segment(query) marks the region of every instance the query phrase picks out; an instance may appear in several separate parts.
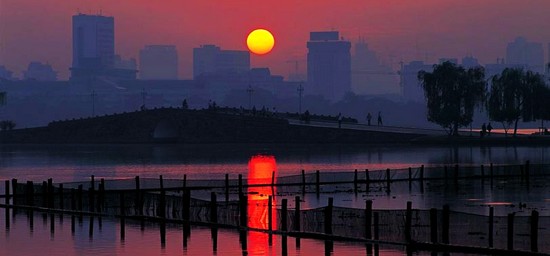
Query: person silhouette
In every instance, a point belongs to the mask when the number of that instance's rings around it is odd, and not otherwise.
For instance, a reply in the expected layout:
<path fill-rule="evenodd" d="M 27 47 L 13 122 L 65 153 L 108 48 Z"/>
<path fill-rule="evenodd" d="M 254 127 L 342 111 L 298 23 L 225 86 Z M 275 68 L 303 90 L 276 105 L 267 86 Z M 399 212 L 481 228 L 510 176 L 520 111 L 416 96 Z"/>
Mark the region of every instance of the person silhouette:
<path fill-rule="evenodd" d="M 367 123 L 369 127 L 371 124 L 371 122 L 372 116 L 370 112 L 367 114 Z"/>
<path fill-rule="evenodd" d="M 378 126 L 383 126 L 382 117 L 381 118 L 381 113 L 379 110 L 378 115 L 378 124 L 377 122 Z"/>
<path fill-rule="evenodd" d="M 487 131 L 486 126 L 486 125 L 487 124 L 483 123 L 481 128 L 480 135 L 482 137 L 484 137 Z"/>
<path fill-rule="evenodd" d="M 493 128 L 490 122 L 489 122 L 486 128 L 487 129 L 487 133 L 489 137 L 491 135 L 491 131 Z"/>

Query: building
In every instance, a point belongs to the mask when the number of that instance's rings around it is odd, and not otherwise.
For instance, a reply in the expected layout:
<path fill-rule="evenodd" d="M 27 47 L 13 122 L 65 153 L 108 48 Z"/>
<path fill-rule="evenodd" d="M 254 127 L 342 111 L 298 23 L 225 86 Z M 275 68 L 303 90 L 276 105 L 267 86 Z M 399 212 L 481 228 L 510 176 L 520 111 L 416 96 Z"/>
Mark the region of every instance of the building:
<path fill-rule="evenodd" d="M 461 65 L 465 68 L 468 69 L 478 67 L 482 66 L 479 63 L 478 59 L 473 57 L 474 56 L 465 56 L 467 57 L 463 57 L 461 61 Z"/>
<path fill-rule="evenodd" d="M 310 39 L 307 43 L 308 52 L 307 61 L 308 68 L 307 73 L 307 86 L 306 93 L 320 95 L 332 101 L 337 101 L 343 98 L 345 94 L 351 91 L 351 55 L 350 51 L 351 47 L 351 42 L 339 38 L 339 32 L 335 31 L 329 32 L 310 32 Z"/>
<path fill-rule="evenodd" d="M 528 70 L 542 74 L 543 74 L 544 70 L 544 57 L 543 48 L 541 43 L 529 42 L 525 38 L 521 37 L 517 37 L 515 40 L 507 45 L 506 56 L 506 63 L 513 65 L 519 65 Z"/>
<path fill-rule="evenodd" d="M 178 80 L 178 53 L 175 45 L 148 45 L 140 51 L 139 74 L 141 80 Z"/>
<path fill-rule="evenodd" d="M 56 81 L 57 79 L 57 72 L 54 71 L 51 65 L 47 64 L 44 64 L 40 62 L 31 62 L 28 66 L 27 70 L 23 72 L 23 79 L 25 80 L 48 81 Z"/>
<path fill-rule="evenodd" d="M 248 51 L 226 50 L 222 50 L 218 47 L 214 45 L 203 45 L 199 48 L 193 48 L 193 77 L 196 79 L 202 76 L 207 75 L 232 74 L 247 73 L 250 69 L 250 54 Z"/>
<path fill-rule="evenodd" d="M 0 80 L 13 80 L 13 72 L 9 70 L 4 66 L 0 65 Z"/>
<path fill-rule="evenodd" d="M 403 94 L 403 99 L 414 102 L 425 102 L 424 93 L 420 82 L 418 78 L 418 74 L 420 71 L 433 72 L 433 65 L 424 63 L 423 61 L 411 61 L 411 62 L 402 66 L 400 74 L 401 74 L 401 79 Z"/>
<path fill-rule="evenodd" d="M 354 54 L 351 60 L 351 84 L 352 90 L 355 94 L 370 95 L 378 95 L 399 94 L 400 92 L 398 74 L 389 67 L 381 63 L 377 55 L 373 50 L 369 49 L 368 45 L 364 40 L 360 39 L 354 46 Z"/>
<path fill-rule="evenodd" d="M 98 15 L 79 14 L 72 17 L 73 55 L 73 59 L 71 71 L 71 79 L 93 76 L 105 75 L 109 69 L 113 68 L 115 55 L 115 42 L 114 17 L 109 17 Z"/>

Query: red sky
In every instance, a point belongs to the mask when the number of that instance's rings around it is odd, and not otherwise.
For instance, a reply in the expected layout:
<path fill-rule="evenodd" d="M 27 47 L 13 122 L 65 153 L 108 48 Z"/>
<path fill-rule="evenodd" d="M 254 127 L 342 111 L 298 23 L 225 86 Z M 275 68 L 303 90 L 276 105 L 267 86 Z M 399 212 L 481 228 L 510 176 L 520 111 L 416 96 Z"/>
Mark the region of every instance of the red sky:
<path fill-rule="evenodd" d="M 0 50 L 0 62 L 18 73 L 25 68 L 32 59 L 51 63 L 66 79 L 71 61 L 71 16 L 79 11 L 85 13 L 97 13 L 102 9 L 103 15 L 115 16 L 116 30 L 116 51 L 124 57 L 138 57 L 139 49 L 148 44 L 175 44 L 180 54 L 180 76 L 184 78 L 192 77 L 192 48 L 204 44 L 216 44 L 225 49 L 246 49 L 245 41 L 247 33 L 257 27 L 267 28 L 275 34 L 276 44 L 274 51 L 266 56 L 253 56 L 252 65 L 258 67 L 269 66 L 275 74 L 287 75 L 293 66 L 285 61 L 292 59 L 305 59 L 307 50 L 305 44 L 311 31 L 338 29 L 345 38 L 355 40 L 360 36 L 365 37 L 370 46 L 387 62 L 395 65 L 400 60 L 427 59 L 434 62 L 438 57 L 460 57 L 470 54 L 479 58 L 482 63 L 494 62 L 497 57 L 504 57 L 506 44 L 517 36 L 524 36 L 529 40 L 544 43 L 545 52 L 550 41 L 550 0 L 414 0 L 266 0 L 262 1 L 246 0 L 0 0 L 0 41 L 4 47 Z M 303 62 L 301 69 L 306 68 Z"/>

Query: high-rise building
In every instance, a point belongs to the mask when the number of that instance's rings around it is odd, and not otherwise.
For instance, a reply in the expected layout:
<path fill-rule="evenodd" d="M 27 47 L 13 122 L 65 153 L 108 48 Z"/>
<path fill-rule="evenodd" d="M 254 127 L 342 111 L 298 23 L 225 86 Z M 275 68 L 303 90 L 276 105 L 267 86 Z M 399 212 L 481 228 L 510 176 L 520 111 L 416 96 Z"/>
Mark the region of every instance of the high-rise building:
<path fill-rule="evenodd" d="M 520 65 L 529 70 L 543 74 L 544 70 L 544 57 L 543 48 L 541 43 L 531 42 L 522 37 L 517 37 L 514 41 L 508 44 L 506 54 L 506 63 L 514 65 Z"/>
<path fill-rule="evenodd" d="M 427 64 L 422 61 L 411 61 L 409 64 L 403 65 L 400 73 L 404 99 L 415 102 L 424 102 L 424 92 L 421 86 L 421 84 L 418 78 L 418 72 L 420 71 L 433 72 L 433 65 Z"/>
<path fill-rule="evenodd" d="M 352 72 L 351 77 L 351 85 L 352 89 L 355 94 L 371 95 L 394 94 L 400 93 L 399 83 L 397 73 L 388 66 L 381 63 L 375 51 L 369 49 L 368 45 L 362 38 L 354 46 L 354 55 L 352 56 L 351 67 Z"/>
<path fill-rule="evenodd" d="M 54 71 L 51 65 L 47 64 L 44 64 L 40 62 L 31 62 L 28 66 L 27 70 L 23 72 L 23 79 L 25 80 L 48 81 L 56 81 L 57 79 L 57 72 Z"/>
<path fill-rule="evenodd" d="M 178 53 L 175 45 L 148 45 L 140 51 L 140 64 L 139 71 L 140 79 L 145 80 L 178 80 Z"/>
<path fill-rule="evenodd" d="M 217 74 L 242 73 L 248 72 L 250 69 L 250 54 L 248 51 L 226 50 L 222 50 L 218 47 L 214 45 L 203 45 L 199 48 L 193 48 L 193 77 L 197 78 L 202 75 Z"/>
<path fill-rule="evenodd" d="M 346 93 L 351 91 L 351 56 L 350 52 L 351 46 L 351 42 L 339 38 L 339 32 L 335 31 L 329 32 L 310 32 L 310 39 L 307 43 L 308 53 L 307 59 L 308 63 L 308 78 L 306 91 L 311 94 L 320 95 L 332 101 L 337 101 L 343 98 Z"/>
<path fill-rule="evenodd" d="M 73 77 L 96 75 L 100 74 L 106 70 L 112 68 L 114 64 L 115 48 L 115 44 L 114 17 L 109 17 L 98 15 L 79 14 L 72 17 L 73 53 L 73 59 L 71 71 Z"/>

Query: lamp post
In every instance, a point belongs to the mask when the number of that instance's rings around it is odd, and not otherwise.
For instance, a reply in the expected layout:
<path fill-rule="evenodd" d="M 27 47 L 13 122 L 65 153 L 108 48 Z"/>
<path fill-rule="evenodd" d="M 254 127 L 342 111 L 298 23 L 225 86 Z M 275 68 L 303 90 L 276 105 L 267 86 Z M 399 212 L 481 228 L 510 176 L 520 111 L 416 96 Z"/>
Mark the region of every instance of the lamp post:
<path fill-rule="evenodd" d="M 246 91 L 247 91 L 249 98 L 249 109 L 252 109 L 252 94 L 254 93 L 254 89 L 253 89 L 250 84 L 249 86 Z"/>
<path fill-rule="evenodd" d="M 302 85 L 302 83 L 300 83 L 298 88 L 297 89 L 299 96 L 299 114 L 303 113 L 302 112 L 302 97 L 304 89 Z"/>

